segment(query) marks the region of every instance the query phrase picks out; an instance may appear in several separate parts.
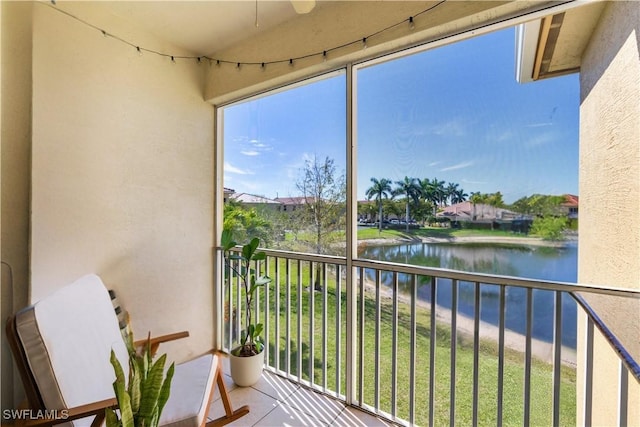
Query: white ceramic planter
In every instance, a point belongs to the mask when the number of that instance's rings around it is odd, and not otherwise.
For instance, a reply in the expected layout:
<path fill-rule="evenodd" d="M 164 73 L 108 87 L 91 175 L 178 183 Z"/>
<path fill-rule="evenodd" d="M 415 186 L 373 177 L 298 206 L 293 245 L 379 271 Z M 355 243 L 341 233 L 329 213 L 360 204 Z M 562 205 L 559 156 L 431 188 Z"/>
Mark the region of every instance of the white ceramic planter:
<path fill-rule="evenodd" d="M 258 382 L 262 373 L 264 362 L 264 349 L 261 353 L 253 356 L 245 357 L 240 357 L 230 354 L 230 369 L 232 378 L 237 385 L 244 387 L 251 386 Z"/>

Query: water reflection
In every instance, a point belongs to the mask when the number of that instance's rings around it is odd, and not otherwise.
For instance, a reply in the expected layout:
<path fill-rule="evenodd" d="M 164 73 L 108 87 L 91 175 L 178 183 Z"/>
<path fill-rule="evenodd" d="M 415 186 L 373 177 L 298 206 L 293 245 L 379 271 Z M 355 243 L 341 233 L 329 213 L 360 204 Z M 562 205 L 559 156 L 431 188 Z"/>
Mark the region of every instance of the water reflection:
<path fill-rule="evenodd" d="M 361 248 L 360 258 L 370 259 L 480 273 L 566 282 L 575 282 L 577 278 L 577 246 L 573 243 L 561 248 L 549 247 L 517 246 L 494 244 L 444 244 L 419 243 L 389 246 L 372 246 Z M 553 341 L 553 319 L 554 293 L 550 291 L 533 290 L 533 320 L 532 333 L 534 338 L 549 342 Z M 505 327 L 519 333 L 525 333 L 526 289 L 507 286 L 505 301 Z M 571 296 L 562 294 L 562 323 L 563 345 L 576 348 L 576 325 L 577 307 Z M 482 284 L 480 317 L 482 321 L 495 325 L 499 324 L 499 286 Z M 461 281 L 458 290 L 458 313 L 472 318 L 474 314 L 474 284 Z M 451 279 L 438 279 L 436 301 L 440 307 L 451 308 Z M 418 296 L 421 301 L 431 302 L 430 277 L 421 277 L 418 281 Z M 408 293 L 411 281 L 407 275 L 398 274 L 398 284 L 401 292 Z M 389 286 L 393 279 L 393 273 L 382 272 L 382 282 Z M 367 271 L 368 280 L 375 280 L 374 272 Z"/>

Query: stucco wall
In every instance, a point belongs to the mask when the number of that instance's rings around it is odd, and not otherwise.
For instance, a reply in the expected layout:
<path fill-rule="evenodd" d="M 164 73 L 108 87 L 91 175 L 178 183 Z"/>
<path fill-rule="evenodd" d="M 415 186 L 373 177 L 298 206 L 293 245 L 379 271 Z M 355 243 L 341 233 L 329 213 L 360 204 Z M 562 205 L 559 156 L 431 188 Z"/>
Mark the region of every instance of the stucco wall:
<path fill-rule="evenodd" d="M 580 201 L 579 281 L 583 283 L 600 284 L 630 288 L 640 288 L 640 151 L 640 33 L 640 2 L 609 2 L 582 58 L 581 74 L 580 141 Z M 594 425 L 609 425 L 616 422 L 617 395 L 617 358 L 604 342 L 597 340 L 595 350 Z M 640 355 L 640 304 L 636 301 L 623 301 L 607 298 L 590 298 L 591 304 L 633 352 Z M 640 425 L 640 385 L 631 379 L 629 404 L 630 412 L 629 425 Z M 579 406 L 582 400 L 583 381 L 581 377 L 578 384 Z M 583 317 L 579 323 L 579 337 L 584 335 Z M 583 352 L 582 343 L 579 338 L 579 352 Z"/>
<path fill-rule="evenodd" d="M 149 330 L 155 335 L 188 329 L 192 337 L 163 349 L 179 359 L 207 350 L 213 343 L 212 249 L 213 199 L 213 107 L 202 100 L 203 67 L 192 61 L 176 61 L 150 54 L 139 55 L 134 49 L 58 12 L 46 2 L 33 6 L 33 118 L 31 278 L 31 300 L 36 301 L 83 274 L 95 272 L 111 287 L 117 290 L 120 300 L 131 314 L 136 336 L 143 337 Z M 97 13 L 92 2 L 75 7 L 74 12 L 93 24 L 152 49 L 180 54 L 180 50 L 115 17 Z"/>
<path fill-rule="evenodd" d="M 1 52 L 1 116 L 2 123 L 0 136 L 2 157 L 1 172 L 1 221 L 2 297 L 2 320 L 6 319 L 14 310 L 26 304 L 28 296 L 29 270 L 29 228 L 31 129 L 31 106 L 32 4 L 24 2 L 13 2 L 1 1 L 2 18 L 0 26 L 2 35 Z M 3 337 L 2 346 L 2 408 L 13 407 L 22 398 L 20 386 L 15 387 L 16 395 L 12 391 L 12 385 L 19 382 L 17 375 L 13 375 L 12 361 L 9 355 L 8 345 Z M 1 335 L 4 337 L 4 326 Z"/>

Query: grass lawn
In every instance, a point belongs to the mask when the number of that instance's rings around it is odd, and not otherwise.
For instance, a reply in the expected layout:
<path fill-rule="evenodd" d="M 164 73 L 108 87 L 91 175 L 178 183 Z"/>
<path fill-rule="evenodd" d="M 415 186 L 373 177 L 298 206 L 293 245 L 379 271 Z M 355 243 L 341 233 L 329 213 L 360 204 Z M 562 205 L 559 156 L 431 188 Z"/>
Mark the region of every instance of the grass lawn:
<path fill-rule="evenodd" d="M 287 276 L 286 260 L 280 260 L 278 271 L 272 259 L 269 265 L 269 275 L 274 279 L 268 289 L 269 318 L 264 320 L 264 309 L 260 309 L 261 321 L 268 323 L 266 337 L 270 350 L 268 364 L 275 366 L 278 357 L 278 368 L 339 394 L 345 394 L 346 338 L 346 294 L 343 283 L 338 291 L 336 284 L 336 266 L 329 266 L 326 283 L 320 291 L 312 292 L 308 285 L 318 273 L 306 262 L 291 261 Z M 409 416 L 411 314 L 409 305 L 399 302 L 395 314 L 391 300 L 382 298 L 377 306 L 375 292 L 365 291 L 364 295 L 358 295 L 358 331 L 356 343 L 362 339 L 362 348 L 357 344 L 357 395 L 362 404 L 375 406 L 377 399 L 381 411 L 392 413 L 392 379 L 395 365 L 396 383 L 396 415 L 407 420 Z M 415 423 L 419 425 L 427 425 L 429 421 L 429 382 L 432 375 L 435 380 L 435 425 L 448 425 L 450 413 L 451 331 L 447 323 L 436 323 L 435 372 L 429 372 L 431 326 L 429 308 L 418 307 L 416 317 Z M 498 350 L 496 340 L 482 340 L 479 358 L 479 425 L 497 425 Z M 473 356 L 473 338 L 458 335 L 455 365 L 456 372 L 455 395 L 456 412 L 455 419 L 457 425 L 470 425 L 472 420 Z M 503 425 L 522 425 L 523 409 L 524 358 L 522 353 L 505 350 L 503 416 Z M 550 425 L 552 400 L 552 365 L 534 360 L 531 375 L 531 425 Z M 560 425 L 575 425 L 575 369 L 563 367 L 561 378 L 561 412 Z M 287 313 L 289 313 L 289 364 L 286 349 Z M 395 347 L 393 340 L 393 327 L 397 328 Z M 279 310 L 276 310 L 276 295 L 279 296 Z M 299 354 L 301 369 L 297 367 Z M 276 337 L 276 324 L 280 331 Z M 264 289 L 259 295 L 265 297 Z M 376 372 L 379 380 L 376 386 Z"/>
<path fill-rule="evenodd" d="M 425 227 L 417 229 L 410 229 L 408 232 L 403 229 L 384 229 L 380 231 L 375 227 L 358 228 L 358 240 L 379 239 L 407 239 L 431 237 L 438 238 L 466 237 L 475 236 L 504 237 L 527 237 L 523 235 L 516 235 L 510 231 L 496 230 L 460 229 L 433 227 Z"/>

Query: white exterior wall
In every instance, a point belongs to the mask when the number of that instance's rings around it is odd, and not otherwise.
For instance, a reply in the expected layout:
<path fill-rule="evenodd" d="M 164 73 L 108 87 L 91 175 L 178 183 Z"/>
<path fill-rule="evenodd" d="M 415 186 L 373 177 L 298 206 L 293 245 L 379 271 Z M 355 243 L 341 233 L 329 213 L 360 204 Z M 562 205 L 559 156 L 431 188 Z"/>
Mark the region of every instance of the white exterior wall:
<path fill-rule="evenodd" d="M 176 61 L 150 54 L 140 56 L 134 49 L 58 12 L 47 3 L 33 5 L 33 71 L 31 263 L 30 301 L 36 301 L 84 274 L 93 272 L 99 274 L 108 286 L 116 289 L 120 301 L 128 311 L 137 337 L 189 330 L 192 337 L 162 348 L 178 360 L 209 350 L 213 344 L 213 131 L 213 107 L 202 99 L 204 68 L 193 61 Z M 94 3 L 88 2 L 79 10 L 83 19 L 148 48 L 180 54 L 180 50 L 159 40 L 118 18 L 97 13 Z"/>
<path fill-rule="evenodd" d="M 1 177 L 1 256 L 3 263 L 2 270 L 1 318 L 5 319 L 18 307 L 24 306 L 28 300 L 29 267 L 30 177 L 32 88 L 31 82 L 32 34 L 32 4 L 27 2 L 0 1 L 1 18 L 0 31 L 2 35 L 1 52 L 1 105 L 0 119 L 2 123 L 0 135 L 2 156 Z M 14 368 L 7 341 L 2 339 L 2 408 L 15 407 L 22 398 L 20 380 Z M 3 338 L 5 333 L 3 326 L 2 331 Z"/>
<path fill-rule="evenodd" d="M 579 282 L 640 289 L 640 6 L 639 2 L 609 2 L 582 58 L 581 77 L 580 138 L 580 201 Z M 618 375 L 618 358 L 596 330 L 593 425 L 612 425 L 617 423 Z M 636 354 L 640 354 L 640 303 L 598 298 L 592 300 L 592 304 L 601 316 Z M 629 425 L 640 425 L 640 385 L 630 378 Z M 583 355 L 584 316 L 580 317 L 578 335 L 578 353 Z M 581 376 L 578 381 L 578 408 L 582 408 L 584 380 Z M 578 426 L 583 424 L 582 413 L 579 409 Z M 579 373 L 584 362 L 579 356 Z"/>

